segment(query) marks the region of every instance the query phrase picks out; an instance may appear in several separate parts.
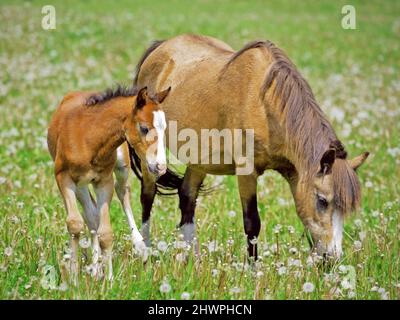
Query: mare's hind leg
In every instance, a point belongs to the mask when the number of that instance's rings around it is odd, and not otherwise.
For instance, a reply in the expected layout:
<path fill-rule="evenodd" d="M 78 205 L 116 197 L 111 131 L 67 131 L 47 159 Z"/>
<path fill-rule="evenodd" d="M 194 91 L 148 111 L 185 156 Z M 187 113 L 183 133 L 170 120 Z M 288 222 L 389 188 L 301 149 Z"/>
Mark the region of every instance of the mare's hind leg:
<path fill-rule="evenodd" d="M 99 214 L 96 203 L 91 194 L 89 190 L 88 186 L 78 186 L 77 189 L 76 195 L 84 210 L 84 218 L 89 229 L 91 236 L 92 258 L 92 275 L 101 277 L 101 272 L 99 272 L 101 267 L 99 264 L 99 259 L 101 252 L 97 231 L 99 226 Z"/>
<path fill-rule="evenodd" d="M 154 176 L 149 173 L 147 167 L 144 165 L 142 165 L 142 176 L 143 178 L 141 184 L 141 194 L 142 216 L 142 220 L 141 233 L 143 237 L 147 247 L 151 247 L 150 230 L 150 219 L 151 211 L 153 204 L 156 192 L 156 181 Z"/>
<path fill-rule="evenodd" d="M 179 204 L 181 212 L 181 221 L 179 225 L 184 236 L 184 240 L 190 244 L 192 244 L 196 234 L 195 229 L 195 223 L 194 218 L 196 202 L 201 185 L 206 175 L 206 174 L 202 172 L 196 171 L 188 167 L 186 170 L 182 184 L 179 190 Z M 195 252 L 199 254 L 199 248 L 197 239 L 195 240 L 194 247 Z"/>
<path fill-rule="evenodd" d="M 147 249 L 142 236 L 137 227 L 134 219 L 130 202 L 130 186 L 128 181 L 129 175 L 129 155 L 127 150 L 126 145 L 122 145 L 118 150 L 117 155 L 117 162 L 114 171 L 116 179 L 115 185 L 115 189 L 118 197 L 122 205 L 124 211 L 127 217 L 131 232 L 131 236 L 133 244 L 138 253 L 146 260 L 147 258 Z"/>
<path fill-rule="evenodd" d="M 257 177 L 253 175 L 242 175 L 238 177 L 239 192 L 241 200 L 243 213 L 244 229 L 247 236 L 249 258 L 257 259 L 257 238 L 259 234 L 260 230 L 260 220 L 257 205 L 257 196 L 256 192 L 257 186 Z"/>
<path fill-rule="evenodd" d="M 79 268 L 78 257 L 79 240 L 80 234 L 83 230 L 84 226 L 84 221 L 81 215 L 80 215 L 76 198 L 76 184 L 72 180 L 68 174 L 64 173 L 58 173 L 56 177 L 57 184 L 61 193 L 63 197 L 64 203 L 67 213 L 67 220 L 66 218 L 67 228 L 71 238 L 70 242 L 71 254 L 70 266 L 69 266 L 71 277 L 72 282 L 76 285 L 78 281 L 78 272 Z"/>

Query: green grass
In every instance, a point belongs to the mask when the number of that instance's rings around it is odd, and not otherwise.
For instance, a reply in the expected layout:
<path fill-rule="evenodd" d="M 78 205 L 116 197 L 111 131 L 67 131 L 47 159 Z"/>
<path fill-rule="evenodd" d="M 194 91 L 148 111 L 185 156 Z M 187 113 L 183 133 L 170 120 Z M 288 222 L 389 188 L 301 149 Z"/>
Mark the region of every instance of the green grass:
<path fill-rule="evenodd" d="M 122 1 L 114 2 L 84 1 L 51 1 L 57 12 L 57 30 L 47 32 L 41 28 L 41 7 L 50 1 L 5 1 L 0 6 L 0 278 L 0 299 L 141 299 L 180 298 L 183 291 L 198 299 L 335 299 L 400 299 L 399 261 L 400 93 L 400 3 L 396 1 L 351 1 L 357 11 L 357 30 L 341 29 L 341 8 L 348 1 L 160 1 Z M 45 145 L 46 130 L 50 116 L 64 94 L 72 90 L 101 89 L 114 83 L 131 81 L 135 65 L 140 55 L 152 40 L 167 38 L 185 32 L 207 34 L 221 39 L 238 49 L 247 42 L 256 39 L 270 39 L 285 50 L 309 81 L 320 103 L 352 157 L 368 149 L 372 155 L 359 171 L 363 189 L 362 209 L 346 221 L 344 242 L 345 256 L 334 268 L 324 270 L 306 262 L 310 252 L 287 185 L 276 173 L 267 173 L 260 179 L 258 193 L 262 228 L 260 236 L 260 261 L 253 267 L 247 267 L 244 231 L 235 177 L 223 177 L 221 191 L 199 199 L 196 222 L 203 253 L 199 263 L 190 255 L 187 263 L 178 262 L 177 255 L 185 250 L 173 248 L 178 237 L 176 226 L 180 217 L 176 198 L 157 198 L 152 217 L 153 248 L 162 240 L 169 244 L 167 252 L 152 256 L 145 266 L 131 251 L 126 220 L 118 202 L 114 199 L 112 205 L 112 222 L 115 234 L 114 257 L 114 283 L 112 287 L 101 281 L 96 282 L 85 273 L 84 266 L 88 264 L 83 253 L 80 286 L 65 288 L 62 264 L 68 241 L 65 221 L 66 215 L 52 173 L 52 164 Z M 133 178 L 132 202 L 136 220 L 140 221 L 139 183 Z M 312 293 L 303 292 L 304 282 L 311 282 L 316 287 Z M 159 289 L 164 280 L 171 285 L 171 292 L 161 293 Z M 212 253 L 207 249 L 211 241 L 217 241 L 220 249 Z M 355 241 L 362 241 L 361 250 L 355 249 Z M 206 182 L 213 183 L 220 178 L 208 177 Z M 283 227 L 279 233 L 272 231 L 279 224 Z M 230 211 L 237 212 L 234 217 L 229 216 Z"/>

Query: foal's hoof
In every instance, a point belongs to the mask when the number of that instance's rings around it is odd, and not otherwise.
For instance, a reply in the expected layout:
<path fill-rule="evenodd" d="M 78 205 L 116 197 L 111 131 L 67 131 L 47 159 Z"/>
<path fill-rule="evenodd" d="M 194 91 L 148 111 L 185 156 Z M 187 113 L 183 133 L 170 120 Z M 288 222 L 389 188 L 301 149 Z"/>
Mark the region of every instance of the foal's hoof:
<path fill-rule="evenodd" d="M 134 243 L 134 249 L 137 254 L 141 257 L 142 257 L 143 261 L 146 262 L 148 258 L 150 249 L 147 247 L 144 241 L 138 241 Z"/>

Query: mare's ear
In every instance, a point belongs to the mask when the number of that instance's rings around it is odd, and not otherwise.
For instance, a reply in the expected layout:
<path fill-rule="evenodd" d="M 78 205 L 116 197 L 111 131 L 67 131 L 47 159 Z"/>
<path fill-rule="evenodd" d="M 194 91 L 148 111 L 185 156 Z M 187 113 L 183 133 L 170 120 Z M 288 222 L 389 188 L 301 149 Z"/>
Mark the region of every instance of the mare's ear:
<path fill-rule="evenodd" d="M 139 91 L 136 98 L 136 103 L 135 108 L 138 110 L 142 108 L 146 105 L 147 97 L 147 87 L 144 87 L 139 90 Z"/>
<path fill-rule="evenodd" d="M 171 87 L 169 87 L 169 88 L 156 94 L 156 99 L 158 103 L 162 103 L 164 100 L 168 95 L 171 89 Z"/>
<path fill-rule="evenodd" d="M 336 153 L 335 149 L 328 149 L 323 155 L 320 161 L 320 173 L 325 174 L 331 173 L 332 167 L 336 157 Z"/>
<path fill-rule="evenodd" d="M 348 160 L 349 165 L 355 170 L 363 164 L 369 155 L 369 152 L 365 152 L 360 155 L 350 160 Z"/>

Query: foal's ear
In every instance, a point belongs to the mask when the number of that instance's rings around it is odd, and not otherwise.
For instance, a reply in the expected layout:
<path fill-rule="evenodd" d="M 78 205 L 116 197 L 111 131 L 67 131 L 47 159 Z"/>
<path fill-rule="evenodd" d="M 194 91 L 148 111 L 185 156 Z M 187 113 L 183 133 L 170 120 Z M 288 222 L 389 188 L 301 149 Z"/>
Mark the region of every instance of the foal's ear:
<path fill-rule="evenodd" d="M 369 152 L 365 152 L 360 155 L 350 160 L 348 160 L 349 165 L 355 170 L 363 164 L 368 157 L 369 156 Z"/>
<path fill-rule="evenodd" d="M 323 155 L 320 161 L 320 173 L 325 174 L 327 174 L 331 172 L 334 161 L 335 161 L 336 153 L 335 149 L 328 149 Z"/>
<path fill-rule="evenodd" d="M 144 87 L 139 90 L 139 91 L 136 98 L 136 103 L 135 107 L 136 109 L 140 109 L 144 107 L 146 105 L 147 101 L 147 87 Z"/>
<path fill-rule="evenodd" d="M 156 99 L 158 103 L 162 103 L 164 100 L 168 95 L 171 89 L 171 87 L 169 87 L 169 88 L 156 94 Z"/>

